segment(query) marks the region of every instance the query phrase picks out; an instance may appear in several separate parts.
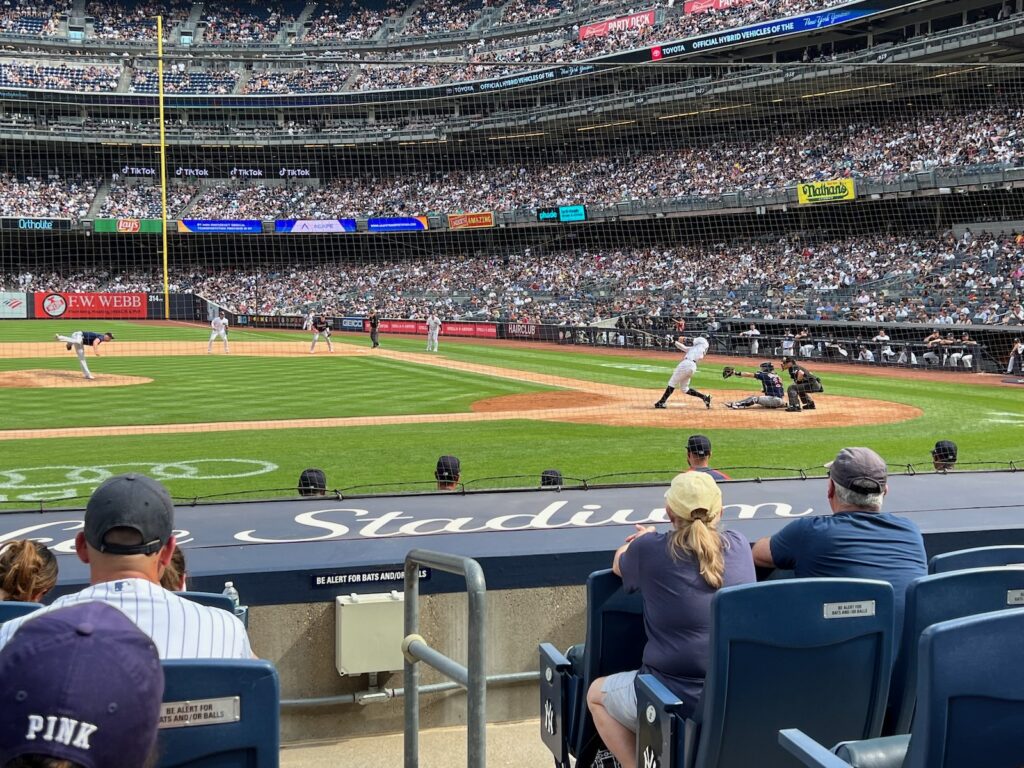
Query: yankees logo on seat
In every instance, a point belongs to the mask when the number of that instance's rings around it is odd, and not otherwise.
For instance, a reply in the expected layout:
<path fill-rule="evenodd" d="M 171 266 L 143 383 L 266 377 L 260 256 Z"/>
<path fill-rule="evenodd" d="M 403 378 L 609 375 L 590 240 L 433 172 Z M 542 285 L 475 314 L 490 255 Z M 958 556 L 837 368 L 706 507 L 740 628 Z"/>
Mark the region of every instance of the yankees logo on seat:
<path fill-rule="evenodd" d="M 544 731 L 550 735 L 555 735 L 554 709 L 551 703 L 550 699 L 546 699 L 544 705 Z"/>
<path fill-rule="evenodd" d="M 657 755 L 649 745 L 645 747 L 643 754 L 643 764 L 644 768 L 658 768 Z"/>

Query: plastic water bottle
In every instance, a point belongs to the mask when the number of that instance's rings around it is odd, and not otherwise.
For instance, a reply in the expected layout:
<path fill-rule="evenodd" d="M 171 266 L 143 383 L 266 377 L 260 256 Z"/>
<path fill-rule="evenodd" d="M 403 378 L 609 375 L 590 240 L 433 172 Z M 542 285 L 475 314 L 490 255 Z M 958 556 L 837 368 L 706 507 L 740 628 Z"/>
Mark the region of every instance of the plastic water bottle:
<path fill-rule="evenodd" d="M 240 599 L 238 591 L 235 588 L 232 581 L 225 582 L 225 587 L 222 594 L 226 596 L 231 600 L 234 612 L 237 613 L 240 603 Z"/>

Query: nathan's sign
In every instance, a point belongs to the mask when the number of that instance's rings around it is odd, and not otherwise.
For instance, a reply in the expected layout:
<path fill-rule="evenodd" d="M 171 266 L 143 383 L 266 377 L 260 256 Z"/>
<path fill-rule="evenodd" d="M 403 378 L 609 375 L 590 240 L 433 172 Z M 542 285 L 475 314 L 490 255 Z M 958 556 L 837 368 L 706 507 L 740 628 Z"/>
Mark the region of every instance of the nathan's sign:
<path fill-rule="evenodd" d="M 579 28 L 579 40 L 585 40 L 595 37 L 602 37 L 615 32 L 626 31 L 655 25 L 655 13 L 654 9 L 645 11 L 605 20 L 600 22 L 584 25 Z"/>
<path fill-rule="evenodd" d="M 801 183 L 797 189 L 799 204 L 803 205 L 852 200 L 856 197 L 854 179 L 849 178 L 815 182 Z"/>
<path fill-rule="evenodd" d="M 448 214 L 448 228 L 453 230 L 460 229 L 490 228 L 494 227 L 494 213 L 489 211 L 483 212 L 452 214 Z"/>

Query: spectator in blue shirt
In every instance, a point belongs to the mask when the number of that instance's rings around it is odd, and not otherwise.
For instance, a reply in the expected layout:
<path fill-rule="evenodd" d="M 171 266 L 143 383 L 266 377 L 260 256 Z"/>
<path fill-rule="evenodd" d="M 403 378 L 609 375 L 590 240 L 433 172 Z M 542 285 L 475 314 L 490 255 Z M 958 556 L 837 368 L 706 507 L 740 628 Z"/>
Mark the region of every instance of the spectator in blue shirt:
<path fill-rule="evenodd" d="M 625 591 L 642 593 L 644 600 L 644 620 L 647 638 L 641 669 L 595 679 L 586 696 L 599 735 L 623 768 L 634 768 L 638 722 L 634 680 L 638 673 L 651 673 L 683 700 L 685 717 L 691 715 L 701 696 L 707 668 L 710 642 L 711 600 L 720 587 L 754 582 L 755 574 L 748 541 L 739 531 L 717 531 L 722 509 L 721 491 L 708 473 L 688 472 L 676 476 L 665 496 L 665 509 L 673 530 L 659 534 L 653 526 L 640 526 L 615 553 L 611 569 L 622 578 Z"/>
<path fill-rule="evenodd" d="M 833 577 L 875 579 L 889 582 L 894 588 L 896 615 L 895 639 L 900 636 L 905 592 L 910 581 L 927 574 L 927 563 L 922 536 L 916 524 L 908 518 L 881 511 L 887 488 L 887 468 L 883 459 L 870 448 L 843 448 L 829 466 L 827 495 L 832 515 L 810 515 L 793 521 L 776 534 L 758 540 L 753 547 L 754 563 L 760 567 L 773 567 L 793 570 L 796 577 Z"/>
<path fill-rule="evenodd" d="M 710 475 L 716 482 L 731 479 L 728 475 L 709 466 L 712 450 L 711 441 L 707 436 L 696 434 L 689 436 L 687 444 L 687 463 L 691 471 L 701 472 Z"/>

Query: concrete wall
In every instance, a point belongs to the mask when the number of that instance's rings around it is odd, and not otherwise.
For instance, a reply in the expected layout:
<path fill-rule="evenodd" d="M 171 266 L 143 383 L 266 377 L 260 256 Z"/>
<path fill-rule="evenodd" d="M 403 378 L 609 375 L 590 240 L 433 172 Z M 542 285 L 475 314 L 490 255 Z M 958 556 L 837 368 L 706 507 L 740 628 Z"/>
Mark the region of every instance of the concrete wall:
<path fill-rule="evenodd" d="M 275 663 L 280 674 L 282 699 L 330 696 L 368 690 L 369 675 L 340 677 L 335 668 L 335 610 L 333 602 L 251 608 L 249 633 L 256 654 Z M 488 675 L 538 670 L 537 643 L 547 641 L 562 649 L 584 640 L 585 591 L 582 586 L 489 591 L 487 606 L 487 653 Z M 286 742 L 316 739 L 337 739 L 403 730 L 403 698 L 397 698 L 380 703 L 285 709 L 282 714 L 282 740 Z M 466 595 L 457 593 L 421 597 L 420 632 L 429 644 L 465 664 L 467 644 Z M 537 717 L 538 695 L 535 682 L 488 687 L 488 721 L 501 721 Z M 461 690 L 421 696 L 421 727 L 465 724 L 465 697 Z M 379 674 L 378 687 L 402 687 L 402 672 Z M 444 681 L 442 677 L 425 665 L 420 672 L 421 685 Z"/>

